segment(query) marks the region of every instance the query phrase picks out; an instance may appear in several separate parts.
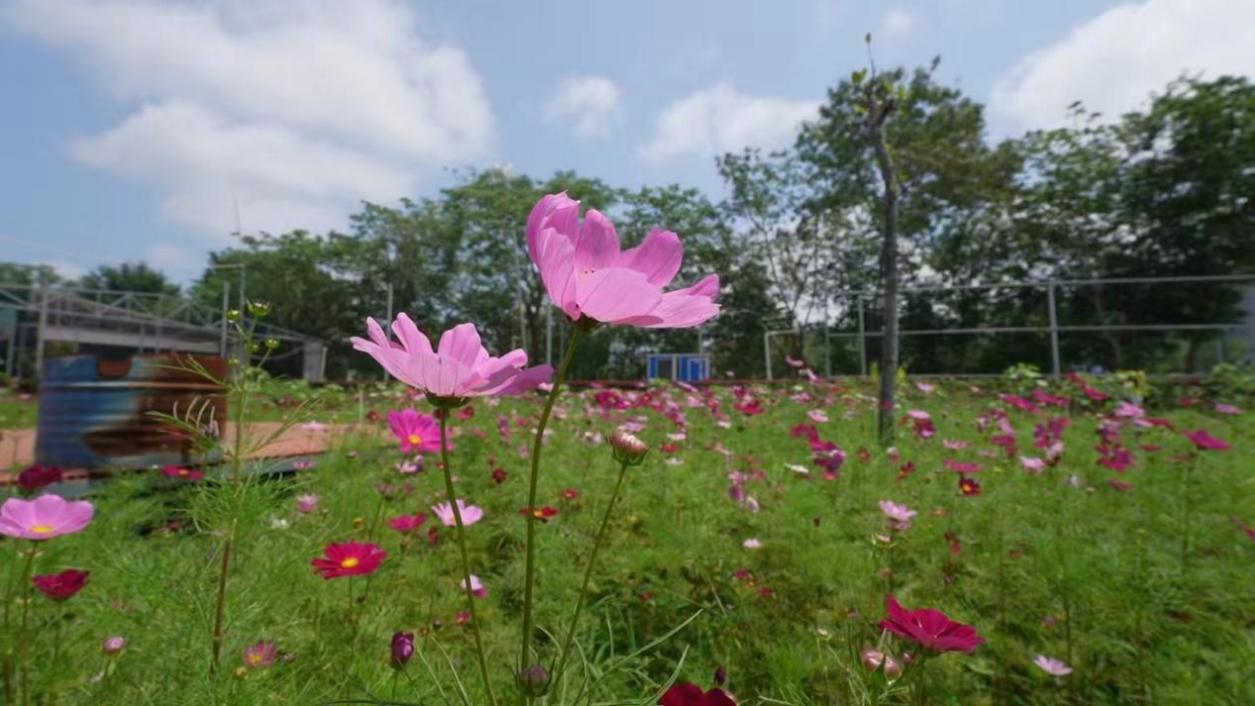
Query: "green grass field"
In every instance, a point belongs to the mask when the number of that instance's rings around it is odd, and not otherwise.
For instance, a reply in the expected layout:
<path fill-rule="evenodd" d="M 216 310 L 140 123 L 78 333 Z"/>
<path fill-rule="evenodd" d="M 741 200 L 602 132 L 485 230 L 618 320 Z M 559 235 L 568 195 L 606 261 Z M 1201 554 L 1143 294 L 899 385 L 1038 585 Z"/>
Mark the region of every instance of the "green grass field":
<path fill-rule="evenodd" d="M 1093 404 L 1064 384 L 1071 407 L 1028 412 L 1009 407 L 994 394 L 954 382 L 926 395 L 906 385 L 901 408 L 929 411 L 937 434 L 919 439 L 906 418 L 899 427 L 896 460 L 874 443 L 875 403 L 865 388 L 821 384 L 751 390 L 766 412 L 750 417 L 737 410 L 730 389 L 712 392 L 729 423 L 721 427 L 700 397 L 675 387 L 652 389 L 653 404 L 673 403 L 687 418 L 687 438 L 676 441 L 677 425 L 649 405 L 603 412 L 592 390 L 562 397 L 546 446 L 539 498 L 560 512 L 540 528 L 539 628 L 559 636 L 566 625 L 594 532 L 618 470 L 602 437 L 627 420 L 639 421 L 654 451 L 630 473 L 594 578 L 573 666 L 543 704 L 651 704 L 674 678 L 709 686 L 721 666 L 740 704 L 1254 704 L 1255 688 L 1255 544 L 1238 522 L 1255 524 L 1254 415 L 1220 415 L 1209 401 L 1187 409 L 1171 398 L 1147 411 L 1170 420 L 1176 429 L 1125 424 L 1119 434 L 1136 461 L 1122 473 L 1098 465 L 1098 419 L 1112 404 Z M 98 514 L 85 532 L 40 543 L 36 574 L 74 567 L 93 572 L 85 590 L 61 604 L 36 594 L 29 608 L 31 685 L 41 704 L 182 704 L 459 703 L 462 686 L 473 704 L 484 704 L 467 626 L 459 624 L 461 572 L 452 531 L 441 527 L 434 545 L 426 530 L 439 524 L 428 507 L 444 497 L 435 457 L 423 473 L 401 475 L 397 446 L 362 433 L 298 474 L 230 487 L 133 473 L 89 489 Z M 468 528 L 472 564 L 490 593 L 476 602 L 499 697 L 518 703 L 511 676 L 518 649 L 528 443 L 541 405 L 539 396 L 492 405 L 477 400 L 473 419 L 458 422 L 452 462 L 462 496 L 485 509 L 485 519 Z M 988 642 L 972 654 L 941 654 L 894 689 L 859 664 L 858 652 L 879 643 L 889 593 L 911 608 L 934 607 L 975 628 Z M 390 555 L 371 577 L 323 580 L 309 566 L 327 543 L 350 540 L 379 542 Z M 221 539 L 233 524 L 240 541 L 231 574 L 223 671 L 210 676 L 210 636 Z M 816 408 L 828 414 L 816 429 L 847 454 L 838 479 L 825 480 L 804 439 L 789 435 Z M 1024 471 L 1018 456 L 1044 456 L 1034 445 L 1034 427 L 1052 416 L 1069 416 L 1061 461 L 1037 475 Z M 389 639 L 396 630 L 417 631 L 420 655 L 401 673 L 389 665 Z M 990 441 L 998 426 L 978 429 L 978 417 L 1004 408 L 1019 446 L 1015 458 Z M 945 459 L 979 463 L 980 496 L 964 496 Z M 906 531 L 891 531 L 877 503 L 882 499 L 905 504 L 919 513 Z M 242 651 L 262 639 L 276 643 L 280 657 L 267 668 L 246 669 Z M 7 588 L 16 583 L 26 542 L 0 542 Z M 1227 451 L 1197 451 L 1181 430 L 1202 428 L 1233 445 Z M 432 517 L 408 539 L 387 526 L 387 518 L 422 511 Z M 1049 676 L 1031 662 L 1042 654 L 1064 660 L 1076 670 L 1066 677 Z M 730 472 L 739 472 L 758 512 L 730 496 Z M 356 417 L 356 401 L 339 400 L 319 418 Z M 125 652 L 107 659 L 100 644 L 109 635 L 126 636 Z M 298 514 L 295 497 L 310 492 L 321 497 L 318 512 Z M 371 397 L 368 406 L 381 413 L 409 403 L 398 397 Z M 910 644 L 886 637 L 884 648 L 899 656 Z M 963 450 L 946 449 L 945 440 L 970 442 Z"/>

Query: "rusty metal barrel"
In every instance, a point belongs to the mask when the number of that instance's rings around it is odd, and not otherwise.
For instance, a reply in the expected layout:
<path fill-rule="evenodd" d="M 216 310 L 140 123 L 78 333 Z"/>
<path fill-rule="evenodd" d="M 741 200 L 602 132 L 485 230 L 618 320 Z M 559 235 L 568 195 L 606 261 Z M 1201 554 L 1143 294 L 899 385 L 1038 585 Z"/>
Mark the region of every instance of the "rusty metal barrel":
<path fill-rule="evenodd" d="M 226 390 L 194 369 L 198 365 L 219 381 L 225 378 L 227 367 L 225 358 L 171 353 L 134 356 L 116 360 L 89 354 L 48 358 L 44 362 L 39 402 L 35 456 L 38 463 L 66 468 L 141 468 L 156 465 L 191 464 L 209 460 L 194 458 L 195 446 L 191 437 L 153 413 L 173 414 L 182 418 L 197 417 L 206 430 L 226 428 Z"/>

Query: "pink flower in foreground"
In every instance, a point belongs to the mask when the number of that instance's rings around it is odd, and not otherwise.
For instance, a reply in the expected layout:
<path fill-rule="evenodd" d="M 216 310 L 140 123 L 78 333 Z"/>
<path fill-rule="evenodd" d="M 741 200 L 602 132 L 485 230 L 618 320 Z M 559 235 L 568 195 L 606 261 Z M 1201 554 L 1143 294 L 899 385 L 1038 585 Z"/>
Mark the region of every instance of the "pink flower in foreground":
<path fill-rule="evenodd" d="M 902 607 L 893 596 L 889 596 L 886 603 L 889 617 L 879 624 L 881 628 L 901 637 L 915 642 L 925 649 L 936 652 L 956 651 L 970 653 L 986 642 L 976 632 L 974 627 L 953 621 L 940 611 L 933 609 L 908 610 Z"/>
<path fill-rule="evenodd" d="M 482 509 L 477 506 L 467 504 L 460 498 L 455 501 L 464 526 L 469 526 L 481 520 L 484 513 Z M 444 526 L 451 527 L 457 525 L 452 506 L 447 502 L 436 504 L 431 508 Z"/>
<path fill-rule="evenodd" d="M 403 410 L 393 410 L 388 412 L 387 418 L 390 429 L 399 442 L 403 453 L 439 453 L 440 447 L 439 423 L 434 417 L 420 413 L 411 407 Z M 448 447 L 453 448 L 451 442 Z"/>
<path fill-rule="evenodd" d="M 18 498 L 8 498 L 0 508 L 0 534 L 19 539 L 44 540 L 81 531 L 90 523 L 94 512 L 93 504 L 86 501 L 67 501 L 58 495 L 46 494 L 29 501 Z"/>
<path fill-rule="evenodd" d="M 1033 659 L 1034 664 L 1047 673 L 1056 676 L 1065 676 L 1072 673 L 1073 669 L 1067 664 L 1061 660 L 1043 655 L 1038 655 Z"/>
<path fill-rule="evenodd" d="M 520 348 L 498 358 L 492 357 L 482 345 L 480 337 L 474 325 L 466 322 L 443 333 L 436 349 L 405 313 L 398 315 L 391 327 L 400 343 L 389 340 L 379 323 L 372 318 L 367 321 L 370 341 L 355 336 L 351 339 L 355 349 L 369 354 L 391 375 L 402 382 L 437 397 L 466 397 L 488 395 L 514 395 L 532 390 L 552 376 L 552 368 L 546 364 L 524 369 L 528 355 Z"/>
<path fill-rule="evenodd" d="M 1212 436 L 1205 430 L 1200 429 L 1196 430 L 1186 430 L 1182 433 L 1200 450 L 1217 450 L 1222 451 L 1231 449 L 1231 445 L 1227 442 L 1223 440 Z"/>
<path fill-rule="evenodd" d="M 718 314 L 719 279 L 717 275 L 709 275 L 690 287 L 669 292 L 661 291 L 677 276 L 683 257 L 683 248 L 675 232 L 653 229 L 639 246 L 622 252 L 613 224 L 599 211 L 590 208 L 580 222 L 579 203 L 560 193 L 545 196 L 535 205 L 528 218 L 527 237 L 529 253 L 552 300 L 574 321 L 586 318 L 613 325 L 628 325 L 651 328 L 688 328 L 702 324 Z"/>

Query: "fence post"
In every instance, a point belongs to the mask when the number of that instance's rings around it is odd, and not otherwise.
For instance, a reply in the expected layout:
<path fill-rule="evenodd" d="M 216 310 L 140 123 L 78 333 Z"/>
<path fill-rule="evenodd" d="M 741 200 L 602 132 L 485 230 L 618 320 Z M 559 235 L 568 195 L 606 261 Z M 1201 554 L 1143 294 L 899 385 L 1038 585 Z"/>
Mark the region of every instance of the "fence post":
<path fill-rule="evenodd" d="M 857 296 L 858 308 L 858 331 L 860 370 L 860 375 L 865 377 L 868 373 L 867 366 L 864 308 L 863 297 L 861 293 Z"/>
<path fill-rule="evenodd" d="M 770 332 L 765 332 L 764 335 L 765 374 L 766 379 L 769 383 L 772 379 L 771 361 L 770 348 Z"/>
<path fill-rule="evenodd" d="M 1056 378 L 1060 377 L 1061 373 L 1059 338 L 1055 291 L 1056 284 L 1050 281 L 1047 285 L 1048 312 L 1051 346 L 1052 375 Z"/>

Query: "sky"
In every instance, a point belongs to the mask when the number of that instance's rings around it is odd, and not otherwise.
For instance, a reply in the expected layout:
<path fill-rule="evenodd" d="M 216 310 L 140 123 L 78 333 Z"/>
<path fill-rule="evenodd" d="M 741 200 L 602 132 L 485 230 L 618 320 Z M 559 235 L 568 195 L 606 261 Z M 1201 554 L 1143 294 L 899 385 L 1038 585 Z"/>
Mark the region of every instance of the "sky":
<path fill-rule="evenodd" d="M 1184 71 L 1199 75 L 1255 74 L 1255 3 L 1248 0 L 1027 0 L 636 0 L 632 2 L 327 0 L 0 0 L 0 261 L 52 264 L 69 277 L 101 265 L 143 259 L 184 283 L 200 275 L 210 251 L 231 245 L 233 232 L 343 229 L 362 199 L 384 204 L 434 194 L 463 168 L 500 166 L 541 178 L 565 168 L 627 187 L 676 182 L 699 187 L 716 200 L 724 195 L 713 157 L 750 146 L 770 149 L 788 144 L 800 122 L 812 118 L 828 87 L 867 62 L 864 34 L 871 32 L 877 65 L 921 65 L 941 55 L 939 77 L 986 104 L 991 140 L 1066 123 L 1067 106 L 1076 99 L 1112 117 L 1145 104 L 1147 97 Z"/>

